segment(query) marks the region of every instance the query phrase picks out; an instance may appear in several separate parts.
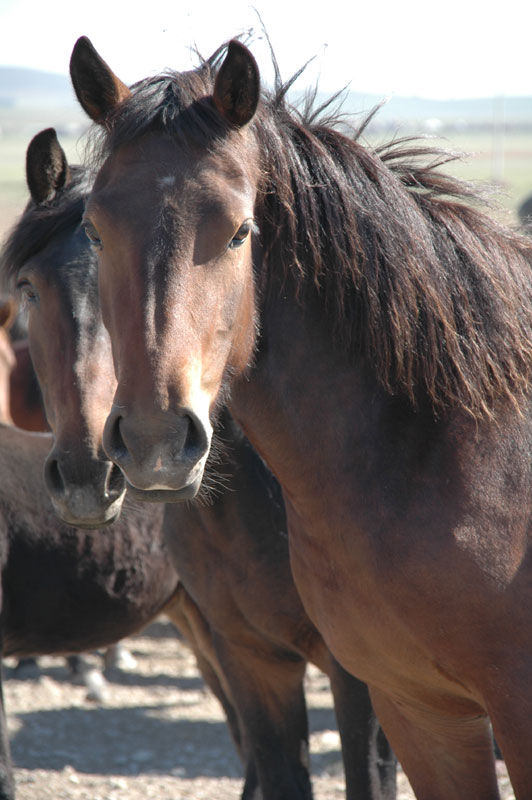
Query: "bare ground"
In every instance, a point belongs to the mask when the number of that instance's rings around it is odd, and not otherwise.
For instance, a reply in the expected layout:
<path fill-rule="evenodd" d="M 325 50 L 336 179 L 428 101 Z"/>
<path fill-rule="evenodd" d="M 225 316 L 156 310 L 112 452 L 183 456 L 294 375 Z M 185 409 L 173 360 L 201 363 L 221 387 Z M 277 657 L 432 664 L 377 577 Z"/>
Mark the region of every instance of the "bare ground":
<path fill-rule="evenodd" d="M 16 775 L 18 800 L 146 800 L 151 797 L 160 800 L 238 800 L 242 785 L 240 763 L 226 729 L 223 715 L 217 702 L 204 687 L 190 652 L 180 641 L 169 624 L 162 622 L 151 625 L 144 633 L 125 641 L 137 661 L 136 670 L 128 672 L 113 670 L 109 673 L 103 704 L 88 700 L 86 686 L 71 684 L 63 659 L 40 658 L 40 674 L 23 680 L 15 677 L 13 660 L 7 660 L 4 667 L 5 695 Z M 310 667 L 307 678 L 307 692 L 311 729 L 311 747 L 314 791 L 317 800 L 341 800 L 345 795 L 339 744 L 327 679 L 316 669 Z M 413 800 L 413 795 L 404 776 L 400 775 L 399 800 Z M 501 792 L 505 800 L 514 798 L 501 762 Z M 100 662 L 98 656 L 90 656 L 96 665 Z"/>

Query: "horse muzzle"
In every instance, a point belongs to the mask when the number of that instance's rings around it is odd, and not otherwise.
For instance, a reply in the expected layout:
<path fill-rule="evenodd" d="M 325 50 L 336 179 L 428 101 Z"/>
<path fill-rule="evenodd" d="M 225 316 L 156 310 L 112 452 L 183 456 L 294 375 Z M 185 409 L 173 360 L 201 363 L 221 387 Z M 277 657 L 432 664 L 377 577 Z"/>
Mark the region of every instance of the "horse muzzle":
<path fill-rule="evenodd" d="M 104 428 L 103 447 L 108 456 L 123 472 L 126 478 L 130 495 L 136 499 L 157 502 L 171 502 L 190 499 L 195 496 L 200 487 L 212 437 L 212 428 L 209 421 L 204 421 L 191 410 L 185 409 L 179 414 L 163 412 L 151 419 L 144 415 L 124 414 L 124 407 L 114 406 Z"/>
<path fill-rule="evenodd" d="M 54 447 L 46 459 L 44 467 L 44 478 L 46 487 L 56 513 L 65 523 L 78 527 L 97 528 L 110 524 L 118 518 L 126 492 L 125 480 L 119 469 L 111 462 L 96 458 L 88 460 L 71 458 Z"/>

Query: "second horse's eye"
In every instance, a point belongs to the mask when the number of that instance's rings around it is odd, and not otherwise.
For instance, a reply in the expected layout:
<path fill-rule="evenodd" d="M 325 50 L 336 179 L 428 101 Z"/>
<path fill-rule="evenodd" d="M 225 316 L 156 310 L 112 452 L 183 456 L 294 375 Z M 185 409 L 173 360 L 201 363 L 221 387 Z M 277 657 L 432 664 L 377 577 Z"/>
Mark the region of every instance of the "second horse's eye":
<path fill-rule="evenodd" d="M 92 245 L 98 249 L 103 249 L 103 244 L 101 239 L 98 235 L 97 231 L 92 223 L 86 221 L 82 223 L 82 227 L 85 233 Z"/>
<path fill-rule="evenodd" d="M 252 220 L 246 220 L 241 226 L 231 241 L 229 245 L 229 249 L 237 249 L 243 245 L 247 239 L 250 233 L 253 229 L 254 225 Z"/>
<path fill-rule="evenodd" d="M 38 301 L 38 295 L 36 291 L 30 282 L 26 279 L 22 279 L 16 284 L 16 288 L 21 294 L 24 300 L 31 303 Z"/>

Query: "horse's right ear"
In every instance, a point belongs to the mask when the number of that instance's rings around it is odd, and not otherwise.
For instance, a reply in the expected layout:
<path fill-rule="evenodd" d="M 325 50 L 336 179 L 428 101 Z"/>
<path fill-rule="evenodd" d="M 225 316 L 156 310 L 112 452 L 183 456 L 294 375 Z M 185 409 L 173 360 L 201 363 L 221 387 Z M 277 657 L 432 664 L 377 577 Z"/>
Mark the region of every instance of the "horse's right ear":
<path fill-rule="evenodd" d="M 90 118 L 97 123 L 103 124 L 107 115 L 112 111 L 125 99 L 130 95 L 130 90 L 112 71 L 105 61 L 99 55 L 88 38 L 84 36 L 77 40 L 72 53 L 70 63 L 70 73 L 73 86 L 79 102 Z"/>
<path fill-rule="evenodd" d="M 248 123 L 254 116 L 260 98 L 260 78 L 258 66 L 251 52 L 239 40 L 231 40 L 228 45 L 226 57 L 220 68 L 215 81 L 213 100 L 217 109 L 226 120 L 233 126 L 239 128 Z"/>
<path fill-rule="evenodd" d="M 51 127 L 40 132 L 33 138 L 28 146 L 26 156 L 26 180 L 33 201 L 38 205 L 50 199 L 70 181 L 70 172 L 66 156 L 57 138 L 56 131 Z"/>

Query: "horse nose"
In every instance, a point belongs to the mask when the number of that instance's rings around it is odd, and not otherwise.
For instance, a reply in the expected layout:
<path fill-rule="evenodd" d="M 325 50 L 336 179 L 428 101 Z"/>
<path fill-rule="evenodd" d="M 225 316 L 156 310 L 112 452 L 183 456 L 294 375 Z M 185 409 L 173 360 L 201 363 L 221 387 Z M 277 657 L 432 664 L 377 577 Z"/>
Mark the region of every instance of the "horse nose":
<path fill-rule="evenodd" d="M 103 447 L 108 457 L 123 470 L 129 482 L 135 487 L 142 490 L 159 489 L 179 490 L 186 485 L 190 476 L 204 462 L 210 446 L 212 428 L 207 424 L 191 409 L 182 409 L 180 413 L 162 412 L 158 415 L 125 414 L 122 405 L 113 408 L 106 422 L 103 438 Z"/>
<path fill-rule="evenodd" d="M 113 463 L 96 458 L 80 460 L 64 458 L 55 447 L 46 459 L 44 467 L 44 478 L 46 487 L 57 514 L 67 523 L 80 527 L 98 527 L 108 524 L 116 519 L 120 511 L 122 502 L 125 496 L 125 480 L 120 470 Z"/>

